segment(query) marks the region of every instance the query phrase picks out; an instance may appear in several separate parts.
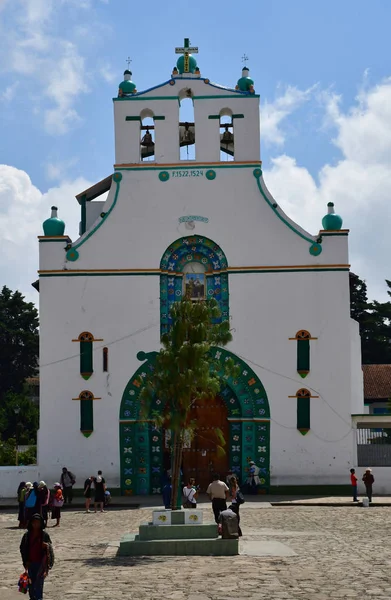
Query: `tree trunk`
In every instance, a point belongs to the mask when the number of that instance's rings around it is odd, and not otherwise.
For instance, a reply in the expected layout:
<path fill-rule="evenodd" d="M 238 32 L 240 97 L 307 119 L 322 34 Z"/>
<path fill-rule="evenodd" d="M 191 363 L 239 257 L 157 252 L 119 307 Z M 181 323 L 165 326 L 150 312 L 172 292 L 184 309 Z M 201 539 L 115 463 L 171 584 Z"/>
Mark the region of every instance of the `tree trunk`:
<path fill-rule="evenodd" d="M 181 481 L 181 475 L 180 471 L 182 459 L 183 442 L 181 432 L 176 431 L 174 435 L 173 453 L 172 472 L 172 485 L 171 508 L 173 510 L 178 510 L 181 508 L 181 504 L 178 500 L 179 489 Z"/>

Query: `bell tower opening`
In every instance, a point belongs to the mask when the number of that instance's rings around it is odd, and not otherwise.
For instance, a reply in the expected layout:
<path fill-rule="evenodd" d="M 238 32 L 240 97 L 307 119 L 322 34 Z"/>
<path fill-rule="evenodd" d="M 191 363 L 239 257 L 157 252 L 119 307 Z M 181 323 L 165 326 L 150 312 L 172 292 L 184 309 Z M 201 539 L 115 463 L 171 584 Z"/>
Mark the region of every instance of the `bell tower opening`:
<path fill-rule="evenodd" d="M 153 117 L 153 112 L 147 109 L 142 111 L 140 115 L 140 158 L 141 162 L 148 161 L 155 161 L 155 129 Z"/>
<path fill-rule="evenodd" d="M 220 112 L 220 161 L 235 161 L 234 133 L 234 123 L 231 109 L 225 109 Z"/>
<path fill-rule="evenodd" d="M 179 95 L 180 106 L 179 115 L 179 138 L 180 160 L 183 161 L 195 160 L 196 156 L 195 141 L 194 105 L 193 104 L 193 92 L 190 88 L 182 89 Z"/>

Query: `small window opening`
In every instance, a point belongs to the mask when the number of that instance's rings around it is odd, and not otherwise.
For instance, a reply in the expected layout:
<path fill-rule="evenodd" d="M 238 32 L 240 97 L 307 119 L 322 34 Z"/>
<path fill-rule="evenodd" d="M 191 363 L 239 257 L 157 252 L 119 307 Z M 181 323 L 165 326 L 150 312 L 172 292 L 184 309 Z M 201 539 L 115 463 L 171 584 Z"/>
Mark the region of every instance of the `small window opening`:
<path fill-rule="evenodd" d="M 192 92 L 190 89 L 185 91 L 185 97 L 182 98 L 180 102 L 179 121 L 179 136 L 180 156 L 180 160 L 195 160 L 196 156 L 195 141 L 194 107 L 192 97 Z"/>
<path fill-rule="evenodd" d="M 152 117 L 146 117 L 141 121 L 140 134 L 140 153 L 141 161 L 155 161 L 155 129 L 154 122 Z"/>
<path fill-rule="evenodd" d="M 108 349 L 109 348 L 105 347 L 103 349 L 103 371 L 106 372 L 108 371 Z"/>
<path fill-rule="evenodd" d="M 234 127 L 232 115 L 221 115 L 220 118 L 220 161 L 234 161 Z"/>

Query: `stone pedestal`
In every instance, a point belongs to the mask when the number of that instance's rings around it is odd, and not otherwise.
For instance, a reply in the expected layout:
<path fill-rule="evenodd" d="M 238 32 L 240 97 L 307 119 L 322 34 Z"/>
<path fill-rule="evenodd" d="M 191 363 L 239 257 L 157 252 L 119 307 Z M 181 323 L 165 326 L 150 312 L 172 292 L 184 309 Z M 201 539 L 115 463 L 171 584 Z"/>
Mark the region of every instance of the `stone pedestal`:
<path fill-rule="evenodd" d="M 177 511 L 164 510 L 153 512 L 153 519 L 151 523 L 140 524 L 139 534 L 127 534 L 120 540 L 119 556 L 164 555 L 187 556 L 193 555 L 204 556 L 227 556 L 239 554 L 239 540 L 224 540 L 218 537 L 218 531 L 216 523 L 203 523 L 203 515 L 201 510 L 184 509 Z"/>

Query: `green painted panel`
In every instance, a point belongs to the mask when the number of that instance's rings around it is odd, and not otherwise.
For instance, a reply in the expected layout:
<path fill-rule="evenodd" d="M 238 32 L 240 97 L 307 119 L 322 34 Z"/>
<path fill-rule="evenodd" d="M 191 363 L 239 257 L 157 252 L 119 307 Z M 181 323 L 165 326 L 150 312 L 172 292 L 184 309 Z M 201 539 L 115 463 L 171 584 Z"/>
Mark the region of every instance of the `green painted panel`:
<path fill-rule="evenodd" d="M 310 397 L 297 397 L 297 430 L 307 430 L 307 432 L 310 428 Z"/>
<path fill-rule="evenodd" d="M 307 375 L 310 369 L 310 340 L 306 339 L 307 340 L 297 340 L 297 371 L 303 376 Z"/>
<path fill-rule="evenodd" d="M 80 342 L 80 373 L 85 380 L 89 379 L 93 372 L 93 342 Z"/>
<path fill-rule="evenodd" d="M 93 430 L 93 399 L 84 399 L 80 401 L 80 430 L 84 435 L 88 434 L 90 435 Z"/>

